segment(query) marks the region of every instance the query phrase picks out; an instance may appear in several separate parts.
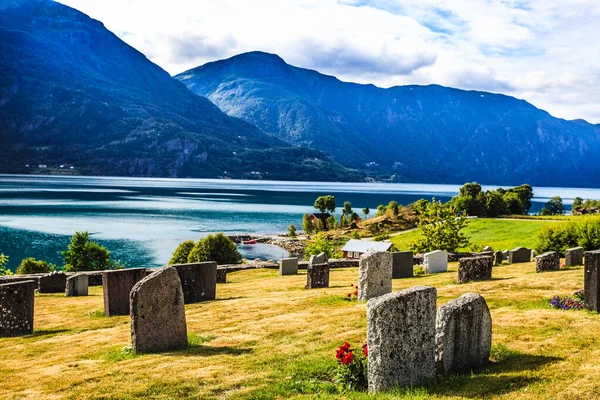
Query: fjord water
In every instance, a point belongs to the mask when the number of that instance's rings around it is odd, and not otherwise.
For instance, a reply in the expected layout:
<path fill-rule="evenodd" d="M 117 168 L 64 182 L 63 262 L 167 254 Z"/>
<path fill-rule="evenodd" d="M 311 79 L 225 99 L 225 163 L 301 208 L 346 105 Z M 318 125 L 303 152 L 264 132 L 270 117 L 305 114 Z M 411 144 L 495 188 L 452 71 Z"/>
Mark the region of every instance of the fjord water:
<path fill-rule="evenodd" d="M 334 194 L 339 208 L 349 200 L 358 214 L 366 205 L 374 212 L 378 204 L 386 204 L 393 199 L 401 204 L 408 204 L 420 198 L 447 200 L 456 194 L 460 185 L 308 182 L 184 179 L 40 176 L 20 175 L 0 175 L 0 252 L 10 256 L 9 267 L 14 270 L 23 258 L 31 257 L 62 265 L 61 250 L 65 250 L 74 231 L 89 231 L 93 239 L 105 245 L 113 254 L 114 258 L 126 262 L 128 267 L 141 267 L 160 266 L 168 261 L 172 252 L 179 243 L 188 239 L 196 240 L 212 232 L 237 233 L 283 233 L 292 222 L 300 229 L 303 213 L 314 212 L 312 205 L 316 196 Z M 534 188 L 535 197 L 532 212 L 538 211 L 551 196 L 559 195 L 569 204 L 575 196 L 599 199 L 600 189 Z M 239 248 L 246 258 L 276 259 L 290 254 L 278 247 L 265 245 L 244 245 Z M 498 187 L 485 185 L 485 189 Z"/>

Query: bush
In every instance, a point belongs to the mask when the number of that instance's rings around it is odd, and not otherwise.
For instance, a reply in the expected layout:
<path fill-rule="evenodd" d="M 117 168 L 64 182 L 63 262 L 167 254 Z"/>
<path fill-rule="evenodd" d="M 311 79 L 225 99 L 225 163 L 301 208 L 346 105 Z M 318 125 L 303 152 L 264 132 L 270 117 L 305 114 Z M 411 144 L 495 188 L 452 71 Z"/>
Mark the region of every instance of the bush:
<path fill-rule="evenodd" d="M 228 237 L 221 233 L 217 233 L 216 235 L 209 235 L 196 243 L 190 252 L 188 258 L 188 263 L 215 261 L 218 265 L 229 264 L 237 264 L 242 261 L 242 257 L 233 241 Z"/>
<path fill-rule="evenodd" d="M 367 344 L 363 345 L 361 350 L 356 351 L 350 347 L 349 343 L 345 341 L 345 345 L 339 346 L 336 352 L 336 358 L 338 362 L 338 366 L 335 380 L 347 389 L 364 390 L 368 387 L 367 375 L 368 365 L 368 351 Z"/>
<path fill-rule="evenodd" d="M 22 275 L 23 274 L 49 273 L 55 270 L 54 266 L 50 265 L 46 262 L 42 260 L 36 260 L 33 258 L 27 258 L 23 259 L 20 265 L 16 271 L 16 274 Z"/>
<path fill-rule="evenodd" d="M 9 257 L 4 255 L 5 254 L 0 253 L 0 276 L 3 276 L 12 275 L 12 273 L 6 266 L 7 262 L 8 264 Z"/>
<path fill-rule="evenodd" d="M 332 242 L 326 239 L 322 234 L 318 234 L 314 239 L 309 242 L 305 250 L 304 254 L 304 258 L 308 260 L 311 255 L 317 255 L 321 253 L 326 253 L 328 258 L 342 258 L 341 252 L 335 250 L 335 246 Z"/>
<path fill-rule="evenodd" d="M 549 251 L 555 251 L 564 255 L 566 249 L 573 247 L 580 246 L 587 250 L 594 250 L 600 248 L 600 217 L 583 217 L 577 220 L 573 220 L 563 223 L 552 224 L 543 228 L 538 235 L 535 250 L 539 254 Z"/>
<path fill-rule="evenodd" d="M 193 240 L 188 240 L 183 242 L 175 249 L 169 262 L 170 265 L 177 264 L 184 264 L 188 262 L 189 255 L 195 244 Z"/>
<path fill-rule="evenodd" d="M 466 222 L 464 210 L 462 216 L 457 216 L 457 210 L 452 206 L 447 204 L 445 205 L 434 199 L 427 206 L 425 211 L 419 217 L 419 225 L 422 235 L 416 242 L 411 245 L 412 250 L 419 252 L 427 252 L 437 250 L 443 250 L 449 252 L 455 252 L 460 248 L 469 246 L 469 241 L 461 230 L 466 226 Z"/>
<path fill-rule="evenodd" d="M 115 261 L 111 261 L 110 253 L 105 247 L 100 245 L 96 242 L 90 240 L 88 232 L 77 232 L 72 237 L 67 250 L 62 252 L 65 263 L 64 269 L 66 272 L 87 271 L 95 271 L 111 269 L 122 269 L 125 265 Z"/>

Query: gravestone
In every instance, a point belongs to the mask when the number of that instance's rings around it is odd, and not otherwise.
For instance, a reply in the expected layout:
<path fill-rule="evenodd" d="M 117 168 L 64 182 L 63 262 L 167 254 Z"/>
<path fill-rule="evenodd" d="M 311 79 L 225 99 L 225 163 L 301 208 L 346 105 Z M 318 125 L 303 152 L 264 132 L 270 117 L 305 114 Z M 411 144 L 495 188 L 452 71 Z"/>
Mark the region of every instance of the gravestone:
<path fill-rule="evenodd" d="M 584 307 L 589 310 L 595 312 L 600 312 L 600 250 L 593 251 L 585 251 L 584 278 Z"/>
<path fill-rule="evenodd" d="M 291 275 L 297 275 L 298 273 L 298 258 L 284 258 L 286 259 L 281 259 L 279 263 L 279 274 L 280 276 Z"/>
<path fill-rule="evenodd" d="M 509 254 L 509 250 L 504 250 L 502 253 L 503 257 L 503 261 L 508 261 Z"/>
<path fill-rule="evenodd" d="M 543 254 L 535 257 L 536 267 L 536 273 L 548 271 L 556 271 L 560 269 L 560 255 L 556 252 L 547 252 Z"/>
<path fill-rule="evenodd" d="M 85 274 L 77 274 L 68 277 L 66 283 L 66 297 L 79 296 L 88 296 L 89 276 Z"/>
<path fill-rule="evenodd" d="M 364 301 L 387 294 L 392 292 L 392 269 L 393 257 L 391 253 L 387 252 L 368 252 L 360 258 L 359 266 L 358 293 L 358 301 Z"/>
<path fill-rule="evenodd" d="M 406 387 L 418 385 L 435 376 L 435 336 L 436 302 L 437 292 L 434 287 L 415 286 L 411 288 L 372 299 L 367 303 L 367 341 L 369 353 L 368 380 L 369 392 L 375 392 L 390 389 L 396 386 Z"/>
<path fill-rule="evenodd" d="M 228 272 L 226 268 L 217 268 L 217 272 L 216 283 L 218 284 L 222 284 L 227 282 L 227 272 Z"/>
<path fill-rule="evenodd" d="M 457 282 L 460 284 L 475 280 L 480 280 L 491 279 L 492 275 L 493 257 L 489 256 L 485 256 L 481 257 L 473 257 L 463 258 L 459 260 L 458 273 L 458 277 Z"/>
<path fill-rule="evenodd" d="M 208 300 L 214 300 L 216 296 L 217 270 L 217 262 L 201 262 L 196 263 L 172 265 L 178 272 L 182 287 L 185 304 L 190 304 Z"/>
<path fill-rule="evenodd" d="M 566 250 L 565 255 L 565 266 L 574 266 L 583 265 L 584 248 L 580 247 L 576 247 L 574 248 L 570 248 Z"/>
<path fill-rule="evenodd" d="M 496 251 L 495 254 L 495 265 L 501 265 L 503 261 L 503 253 L 500 251 Z"/>
<path fill-rule="evenodd" d="M 519 247 L 509 251 L 508 258 L 509 263 L 513 264 L 514 263 L 519 263 L 530 262 L 531 260 L 531 250 L 527 248 L 521 247 Z"/>
<path fill-rule="evenodd" d="M 82 273 L 88 276 L 88 286 L 102 286 L 102 274 L 101 270 L 96 272 L 84 272 Z"/>
<path fill-rule="evenodd" d="M 400 252 L 396 252 L 392 253 L 392 278 L 396 279 L 399 278 L 404 278 L 413 277 L 413 253 L 410 251 L 404 251 Z"/>
<path fill-rule="evenodd" d="M 423 264 L 425 273 L 435 273 L 446 272 L 448 267 L 448 259 L 447 252 L 440 250 L 435 251 L 426 253 L 425 252 Z"/>
<path fill-rule="evenodd" d="M 319 264 L 309 265 L 307 268 L 307 282 L 306 289 L 325 288 L 329 288 L 329 275 L 330 271 L 329 264 L 325 263 L 323 264 Z"/>
<path fill-rule="evenodd" d="M 492 320 L 488 307 L 484 298 L 478 294 L 468 293 L 456 299 L 450 301 L 437 310 L 436 329 L 436 369 L 438 373 L 444 375 L 469 372 L 475 369 L 480 369 L 488 363 L 490 354 L 492 338 Z"/>
<path fill-rule="evenodd" d="M 64 272 L 54 272 L 49 274 L 39 277 L 39 287 L 38 289 L 39 293 L 65 293 L 67 276 Z"/>
<path fill-rule="evenodd" d="M 130 292 L 131 328 L 132 347 L 136 353 L 150 353 L 187 348 L 187 333 L 185 309 L 181 283 L 176 269 L 172 267 L 164 267 L 155 272 L 136 283 Z"/>
<path fill-rule="evenodd" d="M 104 305 L 104 313 L 106 316 L 123 315 L 130 315 L 130 309 L 129 296 L 132 288 L 137 282 L 146 277 L 146 268 L 135 268 L 133 269 L 127 269 L 102 272 Z"/>
<path fill-rule="evenodd" d="M 0 284 L 0 337 L 10 337 L 24 335 L 33 333 L 34 317 L 34 296 L 38 283 L 34 280 L 11 283 Z"/>
<path fill-rule="evenodd" d="M 492 252 L 494 251 L 492 247 L 488 245 L 483 248 L 483 252 Z"/>
<path fill-rule="evenodd" d="M 309 265 L 317 264 L 321 264 L 328 263 L 328 258 L 326 253 L 323 252 L 317 255 L 312 255 L 309 260 Z"/>

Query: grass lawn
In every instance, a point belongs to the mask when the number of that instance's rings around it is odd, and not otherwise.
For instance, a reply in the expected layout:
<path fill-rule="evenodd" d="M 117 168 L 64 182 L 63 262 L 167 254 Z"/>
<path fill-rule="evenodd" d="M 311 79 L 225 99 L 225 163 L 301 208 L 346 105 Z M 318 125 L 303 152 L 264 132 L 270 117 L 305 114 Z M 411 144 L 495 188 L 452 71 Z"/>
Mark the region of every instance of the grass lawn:
<path fill-rule="evenodd" d="M 537 235 L 542 228 L 548 224 L 558 223 L 554 220 L 528 219 L 517 220 L 505 219 L 488 219 L 481 218 L 470 220 L 464 230 L 471 243 L 481 245 L 489 245 L 495 250 L 499 250 L 512 249 L 519 246 L 531 248 L 535 247 Z M 390 239 L 399 250 L 408 249 L 411 243 L 415 241 L 420 235 L 420 230 L 415 230 L 406 233 L 391 237 Z"/>
<path fill-rule="evenodd" d="M 186 306 L 188 330 L 191 346 L 187 350 L 148 355 L 134 355 L 126 348 L 130 344 L 129 317 L 103 317 L 101 287 L 92 287 L 90 297 L 66 298 L 60 295 L 37 295 L 35 306 L 35 333 L 29 336 L 0 339 L 0 399 L 133 399 L 141 398 L 174 399 L 182 398 L 249 399 L 291 398 L 300 399 L 369 399 L 373 398 L 448 399 L 471 398 L 511 399 L 591 399 L 600 397 L 600 316 L 583 311 L 550 310 L 546 301 L 554 295 L 567 295 L 583 286 L 583 268 L 536 274 L 533 263 L 494 267 L 494 280 L 456 285 L 456 264 L 450 264 L 450 272 L 393 281 L 394 291 L 418 285 L 433 285 L 438 289 L 438 306 L 467 292 L 481 293 L 486 299 L 493 317 L 492 362 L 483 370 L 470 374 L 439 378 L 426 386 L 374 396 L 340 389 L 333 381 L 336 348 L 347 340 L 357 347 L 366 341 L 366 304 L 346 301 L 345 296 L 357 280 L 357 269 L 332 270 L 330 289 L 303 290 L 306 275 L 279 277 L 276 270 L 248 270 L 229 274 L 227 284 L 218 284 L 216 300 Z"/>

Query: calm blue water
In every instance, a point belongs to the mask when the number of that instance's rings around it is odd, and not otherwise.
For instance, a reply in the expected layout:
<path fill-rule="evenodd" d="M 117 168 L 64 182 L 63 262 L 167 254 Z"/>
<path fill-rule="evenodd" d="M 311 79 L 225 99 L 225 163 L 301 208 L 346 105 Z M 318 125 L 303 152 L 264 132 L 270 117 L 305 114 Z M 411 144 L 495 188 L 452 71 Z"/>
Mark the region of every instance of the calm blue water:
<path fill-rule="evenodd" d="M 132 178 L 33 176 L 0 175 L 0 252 L 10 256 L 10 268 L 15 269 L 22 258 L 33 257 L 62 265 L 60 251 L 66 249 L 70 236 L 76 231 L 86 230 L 113 253 L 114 258 L 127 262 L 128 267 L 159 266 L 167 262 L 176 246 L 184 240 L 200 238 L 211 232 L 240 233 L 281 233 L 293 222 L 300 228 L 303 213 L 314 211 L 312 204 L 318 195 L 334 194 L 340 208 L 344 201 L 350 201 L 357 212 L 367 205 L 374 211 L 378 205 L 394 200 L 401 204 L 408 204 L 420 198 L 448 200 L 458 192 L 458 185 L 296 182 Z M 560 195 L 568 205 L 576 197 L 600 199 L 600 189 L 544 188 L 534 188 L 535 196 L 532 212 L 538 211 L 551 196 Z M 246 258 L 277 259 L 288 254 L 277 246 L 244 246 L 240 249 Z"/>

